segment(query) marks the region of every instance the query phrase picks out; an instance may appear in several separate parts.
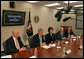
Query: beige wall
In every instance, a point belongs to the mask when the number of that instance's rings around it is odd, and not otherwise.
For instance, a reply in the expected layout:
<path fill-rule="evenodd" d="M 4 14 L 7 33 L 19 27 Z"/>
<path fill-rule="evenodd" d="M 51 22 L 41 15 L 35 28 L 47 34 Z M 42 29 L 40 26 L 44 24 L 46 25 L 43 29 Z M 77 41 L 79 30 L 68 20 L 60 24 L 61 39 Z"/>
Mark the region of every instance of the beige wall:
<path fill-rule="evenodd" d="M 41 28 L 43 28 L 44 32 L 45 35 L 47 32 L 48 27 L 51 26 L 55 29 L 54 32 L 55 32 L 59 29 L 61 21 L 60 23 L 57 22 L 55 17 L 53 16 L 54 12 L 53 14 L 53 9 L 48 8 L 43 6 L 36 5 L 25 2 L 19 1 L 21 2 L 15 2 L 15 9 L 13 9 L 9 8 L 9 1 L 4 2 L 6 1 L 1 1 L 1 24 L 2 26 L 2 10 L 8 10 L 21 11 L 25 11 L 26 12 L 25 21 L 25 25 L 21 26 L 3 26 L 5 27 L 1 26 L 1 51 L 2 49 L 3 51 L 3 47 L 2 42 L 4 41 L 11 36 L 11 34 L 12 30 L 17 29 L 15 30 L 19 30 L 21 38 L 22 38 L 22 41 L 25 45 L 26 43 L 24 41 L 23 36 L 25 31 L 24 31 L 28 20 L 28 16 L 29 8 L 31 8 L 31 17 L 32 23 L 34 34 L 36 34 L 38 29 Z M 38 15 L 40 19 L 39 22 L 40 23 L 35 23 L 34 21 L 34 17 L 37 15 Z"/>
<path fill-rule="evenodd" d="M 12 10 L 9 6 L 9 1 L 4 2 L 6 1 L 1 1 L 1 24 L 2 26 L 2 10 L 11 10 L 18 11 L 22 11 L 26 12 L 25 21 L 25 25 L 19 26 L 3 26 L 5 27 L 1 26 L 1 50 L 1 51 L 5 50 L 3 48 L 3 44 L 2 46 L 3 41 L 4 41 L 11 36 L 11 34 L 12 30 L 16 29 L 17 30 L 20 32 L 21 39 L 24 44 L 28 44 L 28 41 L 24 41 L 23 37 L 25 32 L 26 25 L 28 21 L 28 16 L 29 8 L 31 8 L 31 19 L 33 28 L 34 34 L 36 34 L 38 29 L 41 28 L 43 28 L 44 32 L 45 35 L 47 32 L 48 27 L 51 26 L 54 28 L 54 32 L 57 32 L 59 30 L 60 26 L 72 24 L 71 23 L 74 25 L 76 24 L 72 21 L 70 21 L 70 24 L 68 20 L 66 23 L 62 22 L 62 20 L 59 22 L 55 21 L 57 20 L 54 16 L 54 15 L 57 11 L 50 8 L 45 7 L 43 6 L 32 4 L 25 2 L 21 1 L 17 2 L 19 1 L 15 2 L 15 8 L 13 9 Z M 39 19 L 39 23 L 35 23 L 34 20 L 34 18 L 36 15 L 39 16 L 40 20 Z M 80 33 L 81 31 L 81 34 L 83 30 L 75 30 L 75 27 L 73 27 L 73 28 L 76 34 L 77 32 Z M 64 14 L 62 18 L 66 16 L 66 14 L 65 16 Z M 73 17 L 75 17 L 74 15 Z"/>

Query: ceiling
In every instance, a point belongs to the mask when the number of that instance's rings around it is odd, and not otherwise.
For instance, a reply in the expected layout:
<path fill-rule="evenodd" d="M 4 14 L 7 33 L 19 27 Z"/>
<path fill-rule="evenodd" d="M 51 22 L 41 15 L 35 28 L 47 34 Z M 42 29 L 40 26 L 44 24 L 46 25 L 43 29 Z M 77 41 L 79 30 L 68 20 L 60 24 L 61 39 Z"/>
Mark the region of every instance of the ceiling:
<path fill-rule="evenodd" d="M 38 5 L 41 5 L 43 6 L 48 4 L 52 4 L 52 3 L 60 3 L 60 5 L 57 5 L 57 6 L 52 6 L 48 8 L 52 8 L 55 9 L 59 7 L 65 7 L 65 6 L 68 6 L 69 5 L 63 2 L 63 1 L 40 1 L 40 2 L 37 2 L 33 4 L 38 4 Z M 83 1 L 75 2 L 74 3 L 70 3 L 70 6 L 79 5 L 83 4 Z M 81 10 L 81 9 L 80 9 L 81 7 L 80 8 L 77 8 Z M 76 9 L 75 6 L 74 9 Z M 83 7 L 82 8 L 83 8 Z"/>

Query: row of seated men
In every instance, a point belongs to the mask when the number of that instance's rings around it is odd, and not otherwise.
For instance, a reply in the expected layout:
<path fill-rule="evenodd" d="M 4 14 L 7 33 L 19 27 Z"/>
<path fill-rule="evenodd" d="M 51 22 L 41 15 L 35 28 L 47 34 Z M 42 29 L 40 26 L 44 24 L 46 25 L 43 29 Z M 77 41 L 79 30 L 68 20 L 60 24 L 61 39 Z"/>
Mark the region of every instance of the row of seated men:
<path fill-rule="evenodd" d="M 63 37 L 67 37 L 71 35 L 75 35 L 71 29 L 71 27 L 67 28 L 69 29 L 65 31 L 64 30 L 62 26 L 60 29 L 61 30 L 56 33 L 53 33 L 53 29 L 54 28 L 50 27 L 48 29 L 48 35 L 47 33 L 44 37 L 43 32 L 43 30 L 41 29 L 39 29 L 37 34 L 33 36 L 33 41 L 32 39 L 33 42 L 31 47 L 36 47 L 42 45 L 48 44 L 56 41 L 57 40 L 62 40 Z"/>
<path fill-rule="evenodd" d="M 59 30 L 58 32 L 54 34 L 53 32 L 53 28 L 51 27 L 49 27 L 48 30 L 48 35 L 47 33 L 44 37 L 43 33 L 43 29 L 39 29 L 37 35 L 36 33 L 33 37 L 31 49 L 32 48 L 39 46 L 48 44 L 54 42 L 58 39 L 60 39 L 60 40 L 64 37 L 68 37 L 70 35 L 74 35 L 73 31 L 72 30 L 70 26 L 68 29 L 69 30 L 63 31 L 63 27 L 60 28 L 60 32 Z M 15 30 L 12 32 L 12 36 L 5 41 L 6 42 L 5 45 L 5 49 L 4 49 L 6 54 L 10 54 L 15 53 L 21 51 L 27 50 L 25 46 L 24 48 L 24 44 L 23 44 L 19 35 L 19 31 Z"/>

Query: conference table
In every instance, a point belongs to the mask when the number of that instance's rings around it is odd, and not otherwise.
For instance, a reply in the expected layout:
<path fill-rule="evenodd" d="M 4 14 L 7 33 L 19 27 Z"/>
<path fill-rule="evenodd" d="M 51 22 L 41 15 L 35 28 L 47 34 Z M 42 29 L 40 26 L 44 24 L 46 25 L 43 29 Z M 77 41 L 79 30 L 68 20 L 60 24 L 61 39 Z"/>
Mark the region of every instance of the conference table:
<path fill-rule="evenodd" d="M 52 44 L 56 44 L 56 46 L 54 47 L 52 47 L 48 49 L 43 48 L 40 46 L 33 48 L 31 48 L 27 50 L 15 53 L 11 54 L 12 58 L 28 58 L 35 55 L 35 49 L 37 49 L 37 50 L 36 54 L 37 52 L 36 56 L 37 54 L 37 58 L 65 58 L 67 56 L 71 56 L 73 58 L 83 58 L 83 48 L 81 49 L 79 49 L 79 46 L 82 45 L 83 47 L 83 37 L 79 38 L 73 38 L 69 40 L 65 39 L 62 39 L 62 42 L 59 43 L 57 42 L 50 43 Z M 66 54 L 63 54 L 63 49 L 65 46 L 65 51 L 71 50 L 72 51 L 68 54 L 64 53 Z M 61 48 L 57 48 L 57 47 L 58 43 Z M 69 43 L 65 44 L 66 40 L 68 42 Z M 72 40 L 75 39 L 77 40 Z M 64 57 L 64 55 L 65 55 L 65 56 Z"/>

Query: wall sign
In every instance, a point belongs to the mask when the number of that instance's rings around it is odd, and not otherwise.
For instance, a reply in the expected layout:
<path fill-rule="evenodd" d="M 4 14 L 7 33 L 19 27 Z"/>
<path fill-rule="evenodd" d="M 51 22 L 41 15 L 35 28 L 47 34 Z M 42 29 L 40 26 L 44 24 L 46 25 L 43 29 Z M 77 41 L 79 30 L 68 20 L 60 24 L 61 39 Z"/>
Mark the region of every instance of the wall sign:
<path fill-rule="evenodd" d="M 16 11 L 4 10 L 3 11 L 3 17 L 2 22 L 2 26 L 11 26 L 20 25 L 24 25 L 25 21 L 25 12 Z"/>

